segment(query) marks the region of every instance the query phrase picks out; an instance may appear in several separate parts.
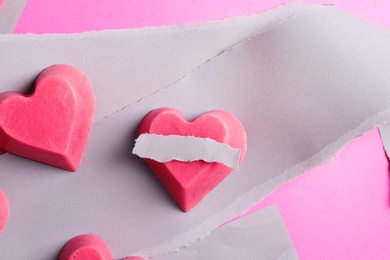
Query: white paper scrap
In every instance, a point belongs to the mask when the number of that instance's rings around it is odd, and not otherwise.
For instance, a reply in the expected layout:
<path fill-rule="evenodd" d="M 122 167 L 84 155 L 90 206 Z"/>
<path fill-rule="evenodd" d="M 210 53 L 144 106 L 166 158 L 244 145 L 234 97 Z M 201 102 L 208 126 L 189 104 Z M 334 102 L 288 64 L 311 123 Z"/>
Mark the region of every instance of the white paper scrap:
<path fill-rule="evenodd" d="M 225 165 L 234 169 L 238 169 L 238 165 L 240 154 L 240 149 L 233 148 L 225 143 L 221 143 L 209 138 L 201 138 L 193 136 L 167 135 L 151 134 L 141 134 L 137 139 L 132 153 L 135 154 L 142 158 L 148 158 L 160 162 L 166 162 L 174 160 L 185 162 L 189 162 L 198 160 L 202 160 L 206 162 L 217 162 L 225 164 Z"/>

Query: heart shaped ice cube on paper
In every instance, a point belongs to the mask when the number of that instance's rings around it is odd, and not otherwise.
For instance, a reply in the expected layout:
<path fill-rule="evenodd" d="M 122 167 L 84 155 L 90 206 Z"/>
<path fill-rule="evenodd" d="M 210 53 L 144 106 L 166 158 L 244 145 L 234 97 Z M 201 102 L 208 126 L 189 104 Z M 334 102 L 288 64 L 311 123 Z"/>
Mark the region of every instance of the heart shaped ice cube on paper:
<path fill-rule="evenodd" d="M 179 111 L 171 108 L 160 108 L 149 112 L 140 123 L 139 131 L 139 135 L 147 133 L 150 134 L 169 135 L 192 136 L 203 138 L 209 138 L 221 143 L 226 144 L 233 148 L 240 149 L 240 155 L 238 163 L 240 164 L 245 156 L 247 143 L 245 130 L 237 118 L 227 112 L 218 110 L 208 112 L 200 116 L 195 120 L 191 122 L 187 121 Z M 186 162 L 174 160 L 164 163 L 149 159 L 144 159 L 166 188 L 183 211 L 188 212 L 194 207 L 212 190 L 226 177 L 231 173 L 233 169 L 219 162 L 206 162 L 201 160 Z"/>
<path fill-rule="evenodd" d="M 68 65 L 53 65 L 42 71 L 36 80 L 34 94 L 26 96 L 18 92 L 9 91 L 0 94 L 0 148 L 14 154 L 61 168 L 74 172 L 80 165 L 90 132 L 95 101 L 90 82 L 82 72 L 75 68 Z"/>

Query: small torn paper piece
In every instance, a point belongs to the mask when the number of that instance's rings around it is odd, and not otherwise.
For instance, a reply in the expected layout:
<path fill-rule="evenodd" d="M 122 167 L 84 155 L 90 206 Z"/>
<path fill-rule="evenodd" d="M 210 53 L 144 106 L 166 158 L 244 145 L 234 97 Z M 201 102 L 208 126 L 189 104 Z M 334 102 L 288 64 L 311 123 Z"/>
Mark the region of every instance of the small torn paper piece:
<path fill-rule="evenodd" d="M 27 2 L 27 0 L 7 0 L 9 1 L 5 1 L 3 6 L 0 10 L 0 33 L 3 34 L 8 34 L 13 32 L 17 24 Z"/>
<path fill-rule="evenodd" d="M 282 218 L 276 205 L 272 205 L 261 210 L 224 225 L 211 232 L 211 234 L 201 240 L 181 249 L 176 253 L 155 258 L 159 260 L 192 259 L 243 259 L 250 260 L 269 259 L 288 260 L 299 259 L 294 248 L 284 224 Z"/>
<path fill-rule="evenodd" d="M 383 146 L 384 149 L 388 158 L 389 159 L 390 159 L 390 155 L 389 157 L 390 151 L 390 125 L 388 124 L 384 124 L 378 127 L 380 134 Z"/>
<path fill-rule="evenodd" d="M 225 164 L 225 165 L 234 169 L 238 169 L 238 165 L 240 154 L 240 149 L 233 148 L 227 144 L 218 142 L 209 138 L 201 138 L 193 136 L 167 135 L 151 134 L 141 134 L 137 139 L 132 153 L 142 158 L 152 159 L 159 162 L 166 162 L 174 160 L 185 162 L 189 162 L 198 160 L 202 160 L 206 162 L 217 162 Z"/>

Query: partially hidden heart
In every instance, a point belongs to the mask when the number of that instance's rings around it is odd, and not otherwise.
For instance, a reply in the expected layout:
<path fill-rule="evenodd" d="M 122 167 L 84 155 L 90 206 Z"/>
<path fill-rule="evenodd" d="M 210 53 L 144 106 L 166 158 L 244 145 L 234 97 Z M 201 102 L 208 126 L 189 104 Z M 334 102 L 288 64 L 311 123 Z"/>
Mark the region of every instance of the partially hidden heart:
<path fill-rule="evenodd" d="M 111 254 L 109 246 L 106 243 L 101 237 L 91 234 L 83 234 L 73 238 L 66 243 L 62 249 L 58 257 L 58 260 L 114 260 Z M 144 260 L 144 258 L 135 256 L 129 256 L 127 257 L 121 259 L 123 260 Z"/>
<path fill-rule="evenodd" d="M 12 91 L 0 93 L 0 148 L 11 153 L 34 160 L 71 171 L 76 171 L 81 163 L 90 132 L 95 104 L 95 99 L 90 82 L 86 76 L 79 70 L 69 65 L 57 64 L 47 68 L 40 73 L 35 82 L 34 94 L 28 95 Z"/>
<path fill-rule="evenodd" d="M 220 143 L 226 144 L 233 148 L 240 149 L 240 154 L 238 164 L 240 164 L 244 158 L 247 146 L 246 134 L 244 128 L 238 119 L 227 112 L 219 110 L 211 111 L 200 116 L 192 122 L 188 121 L 181 112 L 172 108 L 160 108 L 151 111 L 144 117 L 140 124 L 138 134 L 178 135 L 212 139 Z M 188 212 L 193 208 L 210 192 L 231 173 L 233 169 L 219 162 L 207 162 L 199 160 L 188 162 L 174 160 L 162 163 L 145 157 L 146 162 L 177 203 L 184 212 Z M 161 147 L 162 151 L 165 147 Z"/>
<path fill-rule="evenodd" d="M 7 199 L 5 195 L 1 189 L 0 192 L 0 234 L 4 229 L 9 216 L 9 204 Z"/>

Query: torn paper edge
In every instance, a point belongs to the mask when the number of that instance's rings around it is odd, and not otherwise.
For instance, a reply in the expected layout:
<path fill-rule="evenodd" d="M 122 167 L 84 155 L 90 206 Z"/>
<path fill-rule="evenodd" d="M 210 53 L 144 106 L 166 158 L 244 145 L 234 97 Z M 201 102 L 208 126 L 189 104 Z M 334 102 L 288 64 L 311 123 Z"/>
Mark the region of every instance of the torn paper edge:
<path fill-rule="evenodd" d="M 328 5 L 316 4 L 290 3 L 273 9 L 268 10 L 264 12 L 245 16 L 233 17 L 220 20 L 176 25 L 156 26 L 149 26 L 141 28 L 110 29 L 98 31 L 90 31 L 71 33 L 61 33 L 39 34 L 32 33 L 24 34 L 13 34 L 7 35 L 7 38 L 1 40 L 7 43 L 24 38 L 29 37 L 37 41 L 45 41 L 60 38 L 75 40 L 86 37 L 99 37 L 103 35 L 110 37 L 120 36 L 133 34 L 135 35 L 141 32 L 146 35 L 161 34 L 178 34 L 190 31 L 205 31 L 223 28 L 238 24 L 257 24 L 258 20 L 255 18 L 267 16 L 276 14 L 276 11 L 282 12 L 282 9 L 294 8 L 303 10 L 288 16 L 277 22 L 268 28 L 274 27 L 277 24 L 301 14 L 310 13 Z M 259 32 L 255 32 L 250 38 L 258 34 Z M 264 29 L 261 32 L 269 29 Z"/>
<path fill-rule="evenodd" d="M 155 37 L 159 39 L 161 35 L 169 34 L 171 38 L 186 32 L 213 32 L 220 28 L 225 30 L 244 28 L 248 25 L 251 29 L 242 34 L 237 35 L 237 37 L 229 37 L 228 44 L 222 44 L 211 53 L 209 52 L 196 62 L 190 65 L 184 70 L 167 80 L 163 84 L 159 84 L 148 85 L 147 90 L 142 92 L 142 95 L 138 95 L 133 99 L 131 94 L 128 98 L 123 98 L 123 95 L 112 92 L 103 96 L 109 96 L 109 101 L 96 92 L 97 100 L 104 100 L 103 105 L 99 105 L 94 114 L 93 122 L 97 122 L 110 115 L 122 110 L 130 104 L 135 103 L 143 98 L 180 80 L 185 74 L 190 72 L 220 53 L 230 46 L 232 46 L 261 31 L 272 26 L 281 20 L 303 11 L 308 11 L 319 7 L 315 5 L 292 4 L 287 5 L 280 9 L 271 10 L 260 15 L 228 19 L 221 21 L 181 26 L 173 26 L 160 28 L 156 27 L 137 29 L 108 30 L 106 31 L 69 34 L 56 34 L 36 35 L 32 34 L 24 35 L 15 34 L 5 35 L 0 35 L 1 44 L 12 45 L 15 41 L 18 45 L 21 41 L 27 40 L 35 44 L 40 45 L 44 42 L 59 42 L 64 39 L 67 42 L 76 42 L 81 39 L 86 38 L 90 41 L 103 39 L 108 40 L 115 38 L 119 41 L 127 41 L 128 38 L 135 39 L 139 35 Z M 106 82 L 104 84 L 108 84 L 105 77 L 96 76 L 96 78 L 92 77 L 98 72 L 91 70 L 87 64 L 88 57 L 84 57 L 79 64 L 72 64 L 83 70 L 90 79 L 94 86 L 101 86 L 96 82 Z M 32 79 L 39 71 L 34 71 L 33 75 L 29 74 L 29 70 L 23 71 L 23 81 L 16 85 L 30 86 Z M 58 60 L 53 52 L 53 55 L 45 56 L 48 60 L 53 60 L 57 63 L 73 63 L 67 58 L 63 57 Z M 127 85 L 122 85 L 121 88 L 135 92 L 134 88 Z M 277 17 L 270 22 L 266 22 L 267 18 L 273 17 Z M 45 62 L 40 62 L 38 68 L 42 66 L 43 70 Z M 12 76 L 12 68 L 8 74 Z M 101 93 L 109 93 L 106 91 L 101 91 Z M 227 31 L 224 35 L 228 35 Z"/>
<path fill-rule="evenodd" d="M 388 123 L 384 123 L 378 127 L 382 143 L 383 147 L 384 150 L 388 159 L 390 160 L 390 126 Z"/>
<path fill-rule="evenodd" d="M 356 128 L 342 135 L 339 139 L 323 148 L 321 151 L 304 161 L 287 170 L 270 180 L 255 187 L 231 203 L 223 210 L 211 216 L 198 226 L 193 228 L 187 232 L 180 235 L 155 247 L 141 250 L 133 254 L 149 258 L 165 255 L 175 252 L 180 249 L 200 240 L 209 235 L 211 231 L 215 229 L 221 224 L 237 216 L 237 212 L 245 213 L 248 209 L 256 204 L 278 188 L 283 185 L 293 180 L 308 170 L 317 166 L 319 161 L 327 162 L 331 159 L 353 139 L 363 134 L 387 121 L 390 117 L 390 108 L 389 108 L 369 118 Z M 186 241 L 184 245 L 182 241 Z"/>
<path fill-rule="evenodd" d="M 82 37 L 92 35 L 99 35 L 102 33 L 112 33 L 116 35 L 122 34 L 124 32 L 137 33 L 142 32 L 147 34 L 174 33 L 181 33 L 194 30 L 201 31 L 206 31 L 210 29 L 223 28 L 239 23 L 241 24 L 246 23 L 253 24 L 257 24 L 258 20 L 255 17 L 263 16 L 261 17 L 274 15 L 277 10 L 281 11 L 283 8 L 288 9 L 288 8 L 304 9 L 303 11 L 299 11 L 298 15 L 302 12 L 310 12 L 317 7 L 331 6 L 328 4 L 306 4 L 302 2 L 293 2 L 279 5 L 270 9 L 247 15 L 236 16 L 213 20 L 190 23 L 165 25 L 159 26 L 148 26 L 137 28 L 138 27 L 130 28 L 109 29 L 99 30 L 92 30 L 69 33 L 28 33 L 28 36 L 49 38 L 61 36 L 66 37 Z M 27 35 L 22 33 L 20 34 L 12 34 L 12 40 L 22 37 L 22 38 Z M 27 2 L 27 0 L 11 0 L 14 1 Z M 288 17 L 296 16 L 293 14 Z M 3 8 L 4 10 L 5 3 L 4 2 Z M 115 32 L 120 32 L 119 34 Z"/>
<path fill-rule="evenodd" d="M 149 134 L 142 134 L 134 141 L 136 142 L 132 153 L 142 158 L 152 159 L 158 162 L 163 163 L 175 160 L 183 162 L 189 162 L 201 160 L 209 163 L 216 162 L 224 164 L 229 167 L 234 169 L 238 169 L 238 166 L 240 154 L 240 150 L 232 147 L 225 143 L 221 143 L 209 138 L 203 138 L 192 136 L 169 135 Z"/>
<path fill-rule="evenodd" d="M 190 75 L 204 66 L 210 62 L 214 61 L 215 59 L 236 47 L 246 43 L 256 37 L 268 32 L 272 30 L 278 26 L 295 18 L 299 16 L 319 11 L 323 8 L 331 6 L 332 5 L 311 4 L 291 3 L 290 4 L 286 4 L 274 9 L 269 10 L 264 13 L 252 15 L 248 17 L 259 15 L 264 15 L 271 12 L 276 9 L 294 7 L 296 6 L 309 7 L 295 14 L 289 16 L 277 22 L 271 26 L 260 31 L 254 34 L 249 36 L 245 39 L 236 43 L 220 52 L 220 53 L 210 58 L 205 62 L 201 64 L 172 83 L 165 86 L 156 91 L 155 92 L 145 96 L 134 102 L 131 102 L 114 112 L 100 119 L 93 123 L 98 123 L 106 119 L 111 117 L 120 112 L 148 98 L 168 89 L 174 86 L 183 80 L 189 75 Z M 237 20 L 244 17 L 240 17 L 238 18 L 229 18 L 220 22 L 224 21 L 232 23 L 239 21 Z M 206 25 L 211 26 L 211 25 L 222 26 L 222 24 L 218 22 L 206 22 Z M 188 30 L 197 28 L 191 28 L 197 24 L 191 24 L 183 26 L 188 26 Z M 157 28 L 152 27 L 151 27 L 145 29 L 155 29 Z M 208 27 L 206 28 L 202 28 L 201 30 L 209 29 Z M 172 32 L 177 33 L 177 30 Z"/>
<path fill-rule="evenodd" d="M 207 240 L 199 241 L 204 244 L 199 247 L 195 243 L 188 248 L 194 252 L 198 251 L 201 254 L 197 257 L 202 260 L 199 256 L 205 257 L 206 254 L 211 253 L 216 253 L 205 249 L 203 246 L 207 244 L 211 248 L 217 246 L 218 242 L 225 244 L 239 243 L 244 235 L 253 236 L 258 243 L 264 243 L 264 240 L 258 241 L 255 238 L 264 239 L 271 238 L 268 245 L 277 244 L 288 245 L 283 250 L 275 251 L 271 248 L 267 248 L 271 252 L 275 254 L 273 259 L 287 260 L 288 259 L 298 259 L 296 252 L 278 207 L 276 204 L 272 204 L 262 209 L 220 226 L 211 232 L 210 236 L 204 238 Z M 233 253 L 235 257 L 234 259 L 247 259 L 245 257 L 249 255 L 256 256 L 253 254 L 247 254 L 247 252 L 240 250 L 247 250 L 239 246 L 234 246 L 234 249 L 227 254 Z M 283 226 L 283 230 L 273 230 L 278 233 L 265 233 L 264 229 L 268 226 L 279 227 Z M 234 230 L 238 232 L 233 239 L 226 238 L 225 236 L 230 237 L 229 233 Z M 173 259 L 186 258 L 180 253 L 184 251 L 178 251 Z M 268 253 L 263 246 L 262 253 Z M 163 257 L 163 259 L 169 259 L 170 255 L 167 258 Z M 226 252 L 221 255 L 226 256 Z M 242 232 L 244 228 L 247 231 Z M 212 239 L 207 241 L 210 237 Z M 192 248 L 193 245 L 196 248 Z M 259 250 L 257 253 L 261 253 Z"/>

